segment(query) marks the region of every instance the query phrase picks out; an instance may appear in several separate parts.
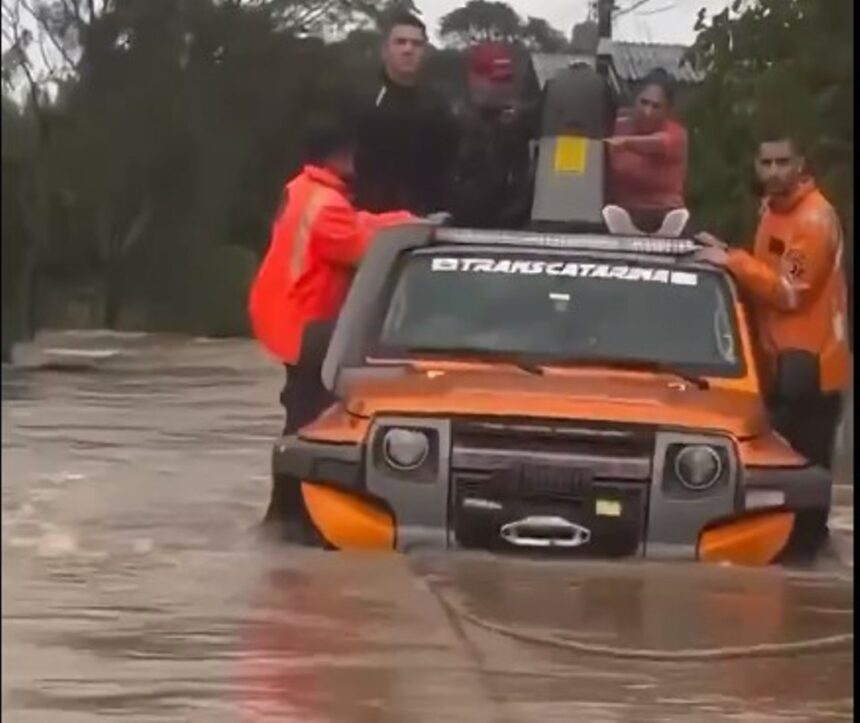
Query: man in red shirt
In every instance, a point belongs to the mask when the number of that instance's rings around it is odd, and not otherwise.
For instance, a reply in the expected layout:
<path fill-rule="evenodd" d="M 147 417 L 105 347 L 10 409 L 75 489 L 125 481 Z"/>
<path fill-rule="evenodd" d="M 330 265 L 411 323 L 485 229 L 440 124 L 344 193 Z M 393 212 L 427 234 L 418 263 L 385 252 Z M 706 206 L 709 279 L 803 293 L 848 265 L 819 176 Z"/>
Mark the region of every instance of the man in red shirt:
<path fill-rule="evenodd" d="M 287 183 L 282 204 L 273 227 L 271 243 L 250 289 L 249 312 L 253 332 L 258 341 L 286 366 L 287 380 L 280 399 L 288 414 L 284 434 L 291 434 L 312 421 L 332 401 L 320 378 L 320 369 L 327 344 L 327 334 L 320 330 L 334 322 L 346 297 L 355 269 L 367 250 L 376 232 L 385 226 L 414 220 L 408 211 L 373 214 L 356 210 L 350 200 L 349 185 L 354 174 L 354 138 L 348 122 L 344 120 L 329 127 L 320 127 L 314 132 L 306 150 L 306 164 L 298 175 Z M 295 485 L 276 484 L 267 518 L 285 517 L 301 508 L 300 489 L 296 479 Z"/>
<path fill-rule="evenodd" d="M 669 75 L 660 68 L 651 72 L 644 80 L 630 115 L 618 117 L 614 135 L 606 140 L 609 150 L 609 170 L 608 201 L 628 211 L 635 224 L 645 231 L 650 233 L 659 227 L 666 213 L 685 206 L 684 193 L 687 169 L 687 134 L 685 129 L 671 114 L 674 97 L 674 89 Z"/>

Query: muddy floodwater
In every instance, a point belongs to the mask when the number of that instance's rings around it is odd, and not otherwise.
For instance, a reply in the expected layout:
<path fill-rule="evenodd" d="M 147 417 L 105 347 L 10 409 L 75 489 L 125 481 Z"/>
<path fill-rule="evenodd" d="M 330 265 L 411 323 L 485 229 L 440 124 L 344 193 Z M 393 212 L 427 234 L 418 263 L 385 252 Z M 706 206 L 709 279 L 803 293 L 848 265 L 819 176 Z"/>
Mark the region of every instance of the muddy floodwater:
<path fill-rule="evenodd" d="M 282 375 L 247 342 L 69 333 L 45 335 L 2 374 L 2 717 L 11 723 L 288 721 L 328 722 L 711 721 L 820 721 L 853 719 L 853 569 L 825 562 L 813 570 L 747 570 L 710 566 L 510 560 L 481 555 L 443 554 L 409 557 L 324 553 L 262 543 L 255 529 L 267 500 L 270 444 L 282 421 L 276 402 Z"/>

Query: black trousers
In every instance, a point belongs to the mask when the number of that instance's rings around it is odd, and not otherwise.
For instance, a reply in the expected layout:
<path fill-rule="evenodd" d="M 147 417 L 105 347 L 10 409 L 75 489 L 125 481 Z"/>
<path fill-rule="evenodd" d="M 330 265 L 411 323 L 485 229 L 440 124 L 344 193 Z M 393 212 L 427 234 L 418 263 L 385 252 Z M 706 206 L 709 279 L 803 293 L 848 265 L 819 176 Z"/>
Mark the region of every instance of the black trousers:
<path fill-rule="evenodd" d="M 286 365 L 286 382 L 279 398 L 286 411 L 286 420 L 284 434 L 292 434 L 311 422 L 334 401 L 334 396 L 324 387 L 321 377 L 322 366 L 334 328 L 334 321 L 318 321 L 307 324 L 302 340 L 302 349 L 300 357 L 294 365 Z"/>
<path fill-rule="evenodd" d="M 286 376 L 285 383 L 280 395 L 280 401 L 285 410 L 286 416 L 284 430 L 284 435 L 294 434 L 300 429 L 310 423 L 332 403 L 333 397 L 324 386 L 321 381 L 319 368 L 308 368 L 301 365 L 285 365 Z"/>
<path fill-rule="evenodd" d="M 300 429 L 313 421 L 328 405 L 329 396 L 321 381 L 318 367 L 315 374 L 306 366 L 299 364 L 286 366 L 286 380 L 280 396 L 281 405 L 285 408 L 286 417 L 283 435 L 293 435 Z M 300 479 L 291 475 L 287 476 L 281 475 L 273 479 L 271 499 L 264 519 L 264 524 L 277 523 L 285 539 L 300 543 L 307 543 L 309 532 L 312 528 L 303 502 Z"/>
<path fill-rule="evenodd" d="M 836 434 L 842 411 L 842 395 L 837 393 L 823 395 L 802 403 L 781 403 L 777 400 L 771 407 L 771 416 L 774 427 L 790 443 L 793 448 L 815 464 L 829 470 L 832 466 Z"/>

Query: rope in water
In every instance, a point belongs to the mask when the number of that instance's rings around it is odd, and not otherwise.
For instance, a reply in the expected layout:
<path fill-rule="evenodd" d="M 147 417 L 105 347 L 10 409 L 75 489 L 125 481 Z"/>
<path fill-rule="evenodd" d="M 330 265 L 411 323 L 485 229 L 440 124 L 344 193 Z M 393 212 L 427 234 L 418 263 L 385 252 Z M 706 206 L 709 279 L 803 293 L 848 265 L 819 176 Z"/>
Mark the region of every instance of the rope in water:
<path fill-rule="evenodd" d="M 510 627 L 489 621 L 464 609 L 450 600 L 429 578 L 423 577 L 424 581 L 434 596 L 448 613 L 472 625 L 502 636 L 522 642 L 591 655 L 624 659 L 633 659 L 660 662 L 688 662 L 726 660 L 741 658 L 781 657 L 852 648 L 854 639 L 853 632 L 803 640 L 780 643 L 762 643 L 743 646 L 730 646 L 714 648 L 669 650 L 623 648 L 589 643 L 552 636 L 523 632 Z"/>

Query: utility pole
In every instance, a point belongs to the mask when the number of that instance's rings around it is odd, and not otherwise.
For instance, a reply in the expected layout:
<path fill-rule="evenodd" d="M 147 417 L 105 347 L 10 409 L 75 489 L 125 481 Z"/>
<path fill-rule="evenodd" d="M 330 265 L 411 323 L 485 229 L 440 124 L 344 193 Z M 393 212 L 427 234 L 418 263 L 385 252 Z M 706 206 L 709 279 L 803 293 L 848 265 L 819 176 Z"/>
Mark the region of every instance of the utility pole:
<path fill-rule="evenodd" d="M 611 41 L 612 35 L 612 16 L 615 9 L 615 0 L 595 0 L 595 5 L 597 18 L 598 36 L 598 46 L 596 60 L 596 68 L 598 72 L 605 77 L 608 78 L 610 70 L 611 57 L 606 46 Z"/>
<path fill-rule="evenodd" d="M 598 37 L 601 39 L 611 39 L 612 35 L 612 15 L 615 8 L 615 0 L 596 0 L 596 8 L 598 31 Z"/>

